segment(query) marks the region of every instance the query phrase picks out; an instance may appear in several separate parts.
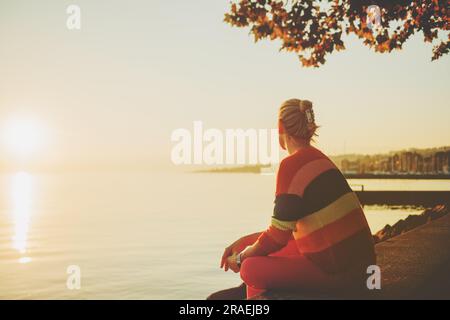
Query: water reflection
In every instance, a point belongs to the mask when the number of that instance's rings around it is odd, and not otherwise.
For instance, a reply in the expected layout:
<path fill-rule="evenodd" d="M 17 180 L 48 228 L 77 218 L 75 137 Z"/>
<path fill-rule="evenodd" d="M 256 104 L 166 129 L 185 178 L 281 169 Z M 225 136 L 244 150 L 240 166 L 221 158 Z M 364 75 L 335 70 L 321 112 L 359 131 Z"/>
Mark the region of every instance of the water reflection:
<path fill-rule="evenodd" d="M 31 261 L 31 258 L 24 256 L 27 250 L 27 240 L 32 210 L 32 201 L 33 189 L 32 184 L 33 180 L 32 175 L 26 172 L 20 172 L 13 175 L 11 185 L 12 209 L 12 214 L 14 226 L 14 234 L 12 240 L 12 247 L 23 255 L 19 260 L 20 263 L 26 263 Z"/>

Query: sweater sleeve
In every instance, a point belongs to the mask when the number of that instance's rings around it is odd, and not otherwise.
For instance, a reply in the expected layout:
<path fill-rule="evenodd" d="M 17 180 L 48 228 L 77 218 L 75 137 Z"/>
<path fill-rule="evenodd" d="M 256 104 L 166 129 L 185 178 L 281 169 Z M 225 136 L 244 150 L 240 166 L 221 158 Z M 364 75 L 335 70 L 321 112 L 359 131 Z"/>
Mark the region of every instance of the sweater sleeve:
<path fill-rule="evenodd" d="M 295 217 L 301 205 L 301 198 L 296 195 L 291 195 L 287 193 L 288 188 L 291 181 L 291 171 L 285 161 L 282 161 L 277 176 L 277 183 L 274 209 L 269 228 L 258 237 L 259 244 L 263 247 L 265 252 L 271 253 L 279 250 L 285 246 L 292 237 L 292 232 L 295 228 L 297 220 Z"/>

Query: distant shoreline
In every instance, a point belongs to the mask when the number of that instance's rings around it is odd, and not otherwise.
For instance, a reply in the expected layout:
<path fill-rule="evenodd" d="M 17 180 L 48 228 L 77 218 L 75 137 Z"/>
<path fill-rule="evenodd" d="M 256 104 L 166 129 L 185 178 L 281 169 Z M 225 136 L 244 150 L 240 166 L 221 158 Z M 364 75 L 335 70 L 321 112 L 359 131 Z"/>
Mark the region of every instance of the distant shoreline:
<path fill-rule="evenodd" d="M 346 179 L 394 179 L 417 180 L 450 180 L 450 173 L 448 174 L 441 173 L 437 174 L 420 174 L 394 173 L 390 174 L 388 173 L 367 173 L 363 174 L 353 173 L 343 173 Z M 266 172 L 275 172 L 270 165 L 247 165 L 249 166 L 216 168 L 196 170 L 192 173 L 245 173 L 260 174 Z"/>
<path fill-rule="evenodd" d="M 371 173 L 365 174 L 345 174 L 344 172 L 344 176 L 348 179 L 404 179 L 417 180 L 421 179 L 426 180 L 445 180 L 450 179 L 450 174 L 369 174 Z"/>
<path fill-rule="evenodd" d="M 193 171 L 193 173 L 250 173 L 259 174 L 265 169 L 270 169 L 272 165 L 246 165 L 248 166 L 230 167 L 215 168 L 207 169 L 202 169 Z"/>

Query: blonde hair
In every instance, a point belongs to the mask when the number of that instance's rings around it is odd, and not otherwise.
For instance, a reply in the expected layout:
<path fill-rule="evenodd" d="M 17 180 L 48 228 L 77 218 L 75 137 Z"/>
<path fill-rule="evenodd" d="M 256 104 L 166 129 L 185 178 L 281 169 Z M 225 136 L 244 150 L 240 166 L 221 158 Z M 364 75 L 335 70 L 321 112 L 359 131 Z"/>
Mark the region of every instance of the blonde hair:
<path fill-rule="evenodd" d="M 312 102 L 307 100 L 291 99 L 284 102 L 281 106 L 279 112 L 279 118 L 284 128 L 284 132 L 293 137 L 311 141 L 315 135 L 317 137 L 316 131 L 318 127 L 315 122 L 315 119 Z"/>

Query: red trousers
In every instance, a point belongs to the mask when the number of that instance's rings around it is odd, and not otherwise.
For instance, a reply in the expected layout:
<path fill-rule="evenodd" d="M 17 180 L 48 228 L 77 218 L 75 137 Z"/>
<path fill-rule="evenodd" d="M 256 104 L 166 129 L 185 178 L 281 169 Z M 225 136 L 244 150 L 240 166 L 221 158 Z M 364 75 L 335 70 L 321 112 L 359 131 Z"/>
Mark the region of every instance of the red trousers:
<path fill-rule="evenodd" d="M 290 240 L 287 245 L 283 249 L 268 256 L 255 257 L 251 257 L 243 261 L 240 271 L 241 278 L 247 286 L 247 298 L 250 298 L 263 292 L 267 289 L 274 289 L 279 288 L 283 289 L 296 288 L 320 290 L 323 289 L 334 288 L 340 285 L 342 281 L 337 277 L 326 273 L 321 270 L 309 260 L 298 252 L 297 246 L 294 240 Z"/>

